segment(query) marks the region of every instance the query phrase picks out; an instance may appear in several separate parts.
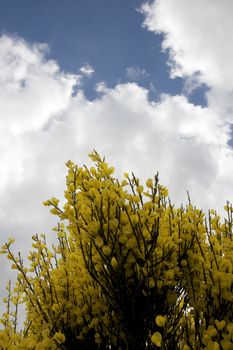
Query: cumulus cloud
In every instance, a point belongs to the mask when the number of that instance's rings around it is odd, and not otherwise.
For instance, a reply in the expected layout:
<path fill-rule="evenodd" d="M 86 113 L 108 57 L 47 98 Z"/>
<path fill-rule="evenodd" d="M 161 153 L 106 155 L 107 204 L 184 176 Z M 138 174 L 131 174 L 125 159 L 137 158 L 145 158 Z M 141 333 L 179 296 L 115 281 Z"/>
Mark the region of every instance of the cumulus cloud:
<path fill-rule="evenodd" d="M 144 23 L 148 29 L 155 32 L 164 34 L 163 49 L 169 50 L 173 76 L 189 76 L 199 71 L 199 79 L 203 82 L 211 86 L 217 86 L 226 89 L 232 89 L 233 84 L 229 77 L 233 74 L 232 59 L 233 52 L 229 40 L 233 31 L 232 15 L 233 5 L 232 1 L 228 0 L 219 1 L 215 0 L 196 1 L 191 4 L 184 0 L 157 0 L 150 4 L 146 3 L 142 6 L 142 10 L 146 17 Z"/>
<path fill-rule="evenodd" d="M 108 88 L 106 82 L 102 81 L 98 83 L 97 83 L 95 87 L 95 91 L 100 94 L 108 92 L 109 89 Z"/>
<path fill-rule="evenodd" d="M 232 113 L 227 113 L 232 107 L 233 80 L 231 78 L 233 75 L 233 64 L 232 66 L 233 52 L 232 47 L 229 43 L 233 32 L 233 24 L 232 19 L 233 3 L 229 0 L 217 1 L 219 0 L 198 0 L 190 3 L 185 0 L 158 0 L 150 2 L 145 2 L 141 8 L 141 12 L 145 15 L 144 26 L 149 30 L 155 33 L 163 34 L 162 49 L 169 52 L 169 63 L 171 77 L 179 77 L 188 78 L 188 89 L 195 89 L 198 84 L 205 84 L 210 88 L 207 93 L 207 98 L 210 106 L 215 109 L 224 112 L 226 120 L 232 121 Z"/>
<path fill-rule="evenodd" d="M 21 38 L 16 38 L 4 35 L 0 39 L 0 130 L 1 134 L 0 145 L 0 159 L 1 165 L 0 170 L 1 222 L 1 231 L 10 234 L 16 233 L 18 227 L 26 229 L 29 223 L 41 222 L 35 211 L 34 198 L 42 189 L 38 190 L 37 183 L 33 181 L 32 166 L 37 164 L 38 177 L 34 178 L 39 182 L 44 180 L 39 175 L 40 169 L 44 165 L 38 160 L 33 157 L 26 162 L 22 161 L 30 154 L 30 149 L 24 149 L 23 142 L 31 132 L 36 132 L 47 128 L 52 119 L 67 108 L 71 98 L 73 89 L 79 82 L 79 77 L 71 74 L 66 74 L 61 71 L 57 63 L 47 58 L 48 49 L 46 45 L 30 45 Z M 40 148 L 44 148 L 41 143 Z M 48 169 L 49 165 L 45 165 Z"/>
<path fill-rule="evenodd" d="M 55 61 L 46 59 L 47 45 L 29 45 L 22 39 L 18 39 L 6 36 L 0 37 L 0 45 L 1 49 L 0 54 L 0 105 L 1 127 L 8 127 L 16 134 L 24 132 L 28 130 L 41 128 L 48 120 L 53 115 L 66 108 L 69 101 L 70 93 L 72 89 L 79 81 L 79 77 L 71 74 L 66 75 L 59 71 L 59 67 Z"/>
<path fill-rule="evenodd" d="M 87 162 L 87 153 L 95 148 L 117 167 L 119 176 L 124 170 L 134 171 L 142 178 L 153 175 L 159 170 L 161 174 L 161 178 L 171 189 L 175 201 L 185 201 L 187 188 L 193 193 L 196 202 L 203 206 L 203 192 L 211 189 L 210 193 L 205 197 L 205 204 L 215 205 L 216 185 L 223 175 L 227 177 L 229 169 L 232 165 L 232 151 L 227 145 L 229 137 L 229 130 L 217 113 L 208 108 L 197 107 L 188 102 L 184 96 L 176 96 L 162 95 L 159 104 L 148 101 L 148 91 L 135 83 L 119 84 L 113 89 L 105 90 L 101 96 L 93 101 L 88 101 L 80 90 L 71 100 L 67 110 L 56 116 L 47 129 L 43 128 L 29 132 L 21 139 L 21 166 L 29 172 L 14 192 L 20 191 L 19 197 L 37 182 L 44 190 L 36 188 L 28 192 L 28 205 L 43 194 L 50 193 L 55 196 L 57 191 L 61 195 L 63 187 L 65 170 L 64 163 L 67 159 L 72 159 L 80 164 Z M 228 166 L 224 173 L 220 166 L 223 159 L 227 162 Z M 226 187 L 222 195 L 222 205 L 228 193 Z"/>

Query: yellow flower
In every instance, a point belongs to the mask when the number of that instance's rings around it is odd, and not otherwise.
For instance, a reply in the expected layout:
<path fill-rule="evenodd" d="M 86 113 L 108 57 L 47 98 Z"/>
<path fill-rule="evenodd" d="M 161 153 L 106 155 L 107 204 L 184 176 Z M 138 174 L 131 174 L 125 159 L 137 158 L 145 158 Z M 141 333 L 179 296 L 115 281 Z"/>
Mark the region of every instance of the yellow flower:
<path fill-rule="evenodd" d="M 76 321 L 79 326 L 82 326 L 84 323 L 84 319 L 80 316 L 78 317 L 77 317 Z"/>
<path fill-rule="evenodd" d="M 209 337 L 215 337 L 217 335 L 217 331 L 215 327 L 213 326 L 209 326 L 207 330 L 207 333 Z"/>
<path fill-rule="evenodd" d="M 95 240 L 95 245 L 96 243 L 97 247 L 101 248 L 104 244 L 103 239 L 99 236 L 97 236 Z"/>
<path fill-rule="evenodd" d="M 54 336 L 53 337 L 54 340 L 60 344 L 64 342 L 65 340 L 65 335 L 60 332 L 56 332 Z"/>
<path fill-rule="evenodd" d="M 222 330 L 225 326 L 226 323 L 225 320 L 220 321 L 216 320 L 215 319 L 215 324 L 218 330 Z"/>
<path fill-rule="evenodd" d="M 214 341 L 209 341 L 207 347 L 208 350 L 220 350 L 220 347 L 218 343 Z"/>
<path fill-rule="evenodd" d="M 227 329 L 230 334 L 233 335 L 233 323 L 228 323 L 227 325 Z"/>
<path fill-rule="evenodd" d="M 155 286 L 155 282 L 153 278 L 149 278 L 149 288 L 153 288 Z"/>
<path fill-rule="evenodd" d="M 152 341 L 157 347 L 161 347 L 162 339 L 162 337 L 160 333 L 159 332 L 155 332 L 152 336 L 151 339 Z"/>
<path fill-rule="evenodd" d="M 116 268 L 118 263 L 117 262 L 116 258 L 114 257 L 112 257 L 111 262 L 111 264 L 114 270 Z"/>
<path fill-rule="evenodd" d="M 164 284 L 162 280 L 158 280 L 160 281 L 157 281 L 157 287 L 159 290 L 163 287 L 163 283 Z"/>
<path fill-rule="evenodd" d="M 221 346 L 223 350 L 233 350 L 233 343 L 230 341 L 226 339 L 224 339 L 220 341 Z"/>
<path fill-rule="evenodd" d="M 101 338 L 99 333 L 95 333 L 95 341 L 97 344 L 101 344 Z"/>
<path fill-rule="evenodd" d="M 125 178 L 123 181 L 122 179 L 121 186 L 123 187 L 129 184 L 128 183 L 128 182 Z"/>
<path fill-rule="evenodd" d="M 8 240 L 8 244 L 11 245 L 13 242 L 14 244 L 15 239 L 13 238 L 9 238 Z"/>
<path fill-rule="evenodd" d="M 130 238 L 126 243 L 126 247 L 129 249 L 133 249 L 136 248 L 137 244 L 136 238 L 134 237 Z"/>
<path fill-rule="evenodd" d="M 153 180 L 150 178 L 148 178 L 146 182 L 146 186 L 149 188 L 153 188 Z"/>
<path fill-rule="evenodd" d="M 144 189 L 142 185 L 139 185 L 136 189 L 137 193 L 141 194 L 142 193 Z"/>
<path fill-rule="evenodd" d="M 182 259 L 181 264 L 183 267 L 187 266 L 187 260 L 183 260 Z"/>
<path fill-rule="evenodd" d="M 166 322 L 166 318 L 165 317 L 161 315 L 157 315 L 155 320 L 156 324 L 160 327 L 164 327 Z"/>
<path fill-rule="evenodd" d="M 104 255 L 109 256 L 111 254 L 111 250 L 109 246 L 105 245 L 104 245 L 102 249 L 102 250 L 104 254 Z"/>

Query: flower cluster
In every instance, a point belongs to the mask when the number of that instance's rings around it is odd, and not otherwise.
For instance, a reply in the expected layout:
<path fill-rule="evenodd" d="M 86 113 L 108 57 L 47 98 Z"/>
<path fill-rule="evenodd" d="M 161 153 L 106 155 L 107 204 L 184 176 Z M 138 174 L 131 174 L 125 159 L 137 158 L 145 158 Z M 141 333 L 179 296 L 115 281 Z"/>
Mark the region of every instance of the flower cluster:
<path fill-rule="evenodd" d="M 52 198 L 43 203 L 60 219 L 56 229 L 58 244 L 49 249 L 45 235 L 33 235 L 32 251 L 28 255 L 30 266 L 26 268 L 20 255 L 16 256 L 11 251 L 12 239 L 2 247 L 2 253 L 6 253 L 18 275 L 16 284 L 13 291 L 8 285 L 8 296 L 5 300 L 7 310 L 2 316 L 1 321 L 3 328 L 0 332 L 0 349 L 106 349 L 127 350 L 162 349 L 218 349 L 229 350 L 233 349 L 233 269 L 232 208 L 229 202 L 226 207 L 227 217 L 223 224 L 216 212 L 210 210 L 208 218 L 190 203 L 185 207 L 176 208 L 170 201 L 167 188 L 159 184 L 158 174 L 152 179 L 148 179 L 144 187 L 135 175 L 124 174 L 123 181 L 114 177 L 114 170 L 94 151 L 90 156 L 95 165 L 89 168 L 85 166 L 80 167 L 71 161 L 67 162 L 68 174 L 66 179 L 65 204 L 61 208 L 58 199 Z M 24 327 L 21 331 L 17 331 L 17 309 L 20 302 L 26 306 L 27 315 Z M 11 307 L 16 307 L 13 313 Z"/>

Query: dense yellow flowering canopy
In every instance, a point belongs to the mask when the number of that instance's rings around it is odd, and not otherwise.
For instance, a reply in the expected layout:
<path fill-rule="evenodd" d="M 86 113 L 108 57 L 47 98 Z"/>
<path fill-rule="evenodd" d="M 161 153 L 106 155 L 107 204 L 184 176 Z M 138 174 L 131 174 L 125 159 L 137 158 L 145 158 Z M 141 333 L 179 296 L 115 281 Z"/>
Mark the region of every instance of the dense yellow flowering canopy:
<path fill-rule="evenodd" d="M 114 168 L 109 166 L 94 150 L 90 156 L 95 165 L 89 168 L 85 166 L 80 167 L 71 161 L 67 161 L 68 173 L 66 180 L 67 187 L 65 193 L 66 202 L 61 209 L 58 199 L 52 198 L 43 203 L 51 208 L 51 213 L 58 216 L 59 222 L 56 229 L 58 244 L 51 247 L 47 245 L 45 235 L 34 235 L 32 247 L 28 257 L 30 263 L 29 268 L 25 266 L 20 254 L 16 257 L 11 250 L 12 238 L 2 247 L 2 251 L 12 262 L 12 268 L 17 270 L 17 281 L 13 289 L 10 283 L 7 287 L 8 295 L 5 299 L 6 311 L 1 318 L 0 349 L 51 350 L 59 349 L 102 350 L 188 349 L 233 350 L 233 263 L 232 208 L 229 203 L 225 206 L 227 217 L 223 223 L 213 209 L 207 217 L 190 203 L 185 207 L 176 208 L 170 201 L 167 189 L 159 184 L 157 175 L 152 179 L 148 179 L 144 187 L 134 175 L 124 174 L 124 179 L 120 180 L 114 177 Z M 17 313 L 20 302 L 25 305 L 27 314 L 23 328 L 19 330 L 17 326 Z"/>

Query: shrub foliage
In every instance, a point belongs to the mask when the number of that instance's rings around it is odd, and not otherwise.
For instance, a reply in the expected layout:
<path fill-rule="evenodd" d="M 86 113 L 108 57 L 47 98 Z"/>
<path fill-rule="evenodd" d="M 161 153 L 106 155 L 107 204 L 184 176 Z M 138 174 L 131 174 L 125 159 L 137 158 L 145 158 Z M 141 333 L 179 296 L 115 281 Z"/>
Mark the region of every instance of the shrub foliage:
<path fill-rule="evenodd" d="M 134 175 L 124 174 L 124 179 L 120 180 L 114 177 L 114 170 L 102 159 L 95 150 L 90 156 L 95 165 L 91 167 L 80 167 L 68 160 L 68 174 L 66 179 L 65 204 L 61 209 L 58 199 L 52 198 L 43 203 L 59 218 L 56 230 L 58 243 L 49 247 L 45 235 L 32 235 L 32 248 L 28 256 L 30 263 L 27 267 L 20 254 L 14 255 L 11 248 L 12 238 L 2 248 L 2 253 L 7 255 L 17 273 L 17 280 L 13 288 L 9 282 L 7 287 L 8 295 L 4 300 L 7 310 L 1 315 L 0 349 L 51 350 L 59 349 L 102 350 L 190 349 L 229 350 L 233 349 L 233 261 L 232 208 L 229 203 L 225 206 L 227 217 L 222 223 L 216 212 L 211 210 L 207 216 L 189 202 L 187 206 L 177 208 L 170 202 L 167 189 L 158 183 L 158 175 L 146 181 L 145 188 Z M 18 308 L 21 303 L 26 307 L 26 321 L 19 331 L 17 326 Z"/>

